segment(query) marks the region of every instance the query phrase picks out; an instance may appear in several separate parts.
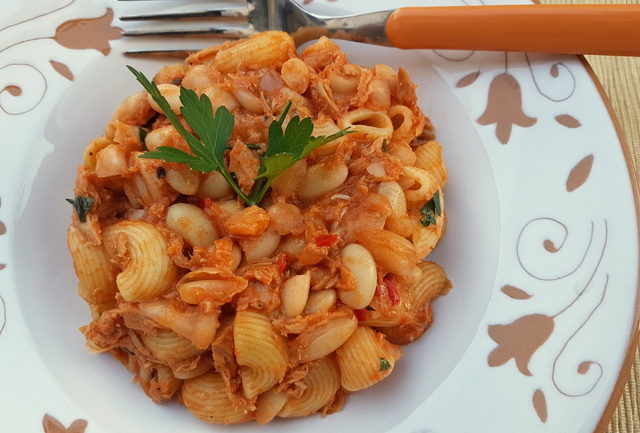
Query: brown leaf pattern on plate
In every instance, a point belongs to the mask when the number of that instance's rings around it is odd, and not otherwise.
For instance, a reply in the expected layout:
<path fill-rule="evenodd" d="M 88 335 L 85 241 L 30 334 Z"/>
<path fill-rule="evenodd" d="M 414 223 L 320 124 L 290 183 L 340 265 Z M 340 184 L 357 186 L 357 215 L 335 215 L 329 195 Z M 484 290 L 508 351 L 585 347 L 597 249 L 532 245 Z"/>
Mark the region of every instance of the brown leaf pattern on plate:
<path fill-rule="evenodd" d="M 468 86 L 472 84 L 476 81 L 480 74 L 480 71 L 476 71 L 468 74 L 463 77 L 457 81 L 456 86 L 458 88 L 462 88 Z"/>
<path fill-rule="evenodd" d="M 74 421 L 67 429 L 54 417 L 48 414 L 45 414 L 42 421 L 44 433 L 84 433 L 88 424 L 86 420 L 79 419 Z"/>
<path fill-rule="evenodd" d="M 545 250 L 551 253 L 555 253 L 559 251 L 559 250 L 550 239 L 547 239 L 543 241 L 543 246 Z"/>
<path fill-rule="evenodd" d="M 571 192 L 582 186 L 586 181 L 590 175 L 593 164 L 594 159 L 594 155 L 590 154 L 578 162 L 570 172 L 566 181 L 566 188 L 568 192 Z"/>
<path fill-rule="evenodd" d="M 536 118 L 528 116 L 523 112 L 522 103 L 522 93 L 520 85 L 516 78 L 507 71 L 493 78 L 489 88 L 487 106 L 484 112 L 477 120 L 478 124 L 485 125 L 496 124 L 496 136 L 502 144 L 507 144 L 511 136 L 513 125 L 517 125 L 521 127 L 531 127 L 537 122 Z"/>
<path fill-rule="evenodd" d="M 584 361 L 580 363 L 577 369 L 577 371 L 578 373 L 583 375 L 587 373 L 592 365 L 597 364 L 592 361 Z"/>
<path fill-rule="evenodd" d="M 52 60 L 50 60 L 50 63 L 56 72 L 57 72 L 65 78 L 69 80 L 69 81 L 73 81 L 74 77 L 73 73 L 71 71 L 68 66 L 60 62 Z"/>
<path fill-rule="evenodd" d="M 521 300 L 525 300 L 530 298 L 533 296 L 526 292 L 514 286 L 508 285 L 506 285 L 501 288 L 502 292 L 506 295 L 513 299 Z"/>
<path fill-rule="evenodd" d="M 567 128 L 573 129 L 579 127 L 583 124 L 579 121 L 574 117 L 568 114 L 561 114 L 563 115 L 559 115 L 554 118 L 559 124 Z"/>
<path fill-rule="evenodd" d="M 499 345 L 488 355 L 488 364 L 492 367 L 496 367 L 504 364 L 512 358 L 515 360 L 518 370 L 523 374 L 528 376 L 532 375 L 528 367 L 530 360 L 539 347 L 546 342 L 553 331 L 554 327 L 554 319 L 549 316 L 541 314 L 532 314 L 520 318 L 509 324 L 503 325 L 490 325 L 488 330 L 489 336 Z"/>
<path fill-rule="evenodd" d="M 536 389 L 533 395 L 532 400 L 533 405 L 537 415 L 544 424 L 547 420 L 548 415 L 547 410 L 547 406 L 546 399 L 544 393 L 541 389 Z"/>
<path fill-rule="evenodd" d="M 61 45 L 67 48 L 76 49 L 95 49 L 106 55 L 111 51 L 110 41 L 121 38 L 122 29 L 111 25 L 114 16 L 113 9 L 109 9 L 100 17 L 69 20 L 63 23 L 56 29 L 56 33 L 53 39 Z"/>
<path fill-rule="evenodd" d="M 6 91 L 10 93 L 13 96 L 19 96 L 22 94 L 22 90 L 19 86 L 13 85 L 9 85 L 0 91 L 0 93 Z"/>

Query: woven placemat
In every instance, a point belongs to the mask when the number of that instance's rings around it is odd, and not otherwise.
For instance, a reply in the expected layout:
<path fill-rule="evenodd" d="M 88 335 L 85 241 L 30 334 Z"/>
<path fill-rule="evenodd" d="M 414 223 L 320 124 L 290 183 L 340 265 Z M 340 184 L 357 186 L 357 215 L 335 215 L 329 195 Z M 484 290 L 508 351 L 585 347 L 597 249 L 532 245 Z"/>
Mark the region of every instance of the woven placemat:
<path fill-rule="evenodd" d="M 640 58 L 615 57 L 603 56 L 586 56 L 608 95 L 622 127 L 634 161 L 636 181 L 640 183 Z M 628 381 L 612 419 L 607 429 L 607 433 L 640 433 L 640 348 L 635 353 L 635 358 Z M 540 0 L 545 3 L 640 3 L 640 0 Z"/>

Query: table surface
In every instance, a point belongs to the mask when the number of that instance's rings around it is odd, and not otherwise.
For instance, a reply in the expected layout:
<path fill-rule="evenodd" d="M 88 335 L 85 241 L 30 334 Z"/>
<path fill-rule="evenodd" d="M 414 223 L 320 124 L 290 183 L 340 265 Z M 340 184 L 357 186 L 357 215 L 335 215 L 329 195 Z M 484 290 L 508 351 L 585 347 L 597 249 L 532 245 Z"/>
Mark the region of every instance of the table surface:
<path fill-rule="evenodd" d="M 633 158 L 636 182 L 640 182 L 640 58 L 597 56 L 586 56 L 607 93 L 626 137 L 629 148 Z M 612 419 L 606 431 L 608 433 L 640 433 L 640 347 L 635 354 L 635 358 L 628 381 Z M 640 3 L 640 0 L 540 0 L 544 3 Z"/>

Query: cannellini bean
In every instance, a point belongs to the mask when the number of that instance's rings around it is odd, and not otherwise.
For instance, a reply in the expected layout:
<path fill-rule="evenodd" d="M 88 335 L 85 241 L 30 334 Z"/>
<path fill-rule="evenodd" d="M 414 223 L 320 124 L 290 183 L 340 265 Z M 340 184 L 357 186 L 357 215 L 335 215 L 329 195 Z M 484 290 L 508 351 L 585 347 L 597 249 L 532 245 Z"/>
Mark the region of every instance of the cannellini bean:
<path fill-rule="evenodd" d="M 219 203 L 220 207 L 225 213 L 229 217 L 238 213 L 242 212 L 245 208 L 236 200 L 226 200 Z"/>
<path fill-rule="evenodd" d="M 320 311 L 324 311 L 328 310 L 335 305 L 337 299 L 337 295 L 335 289 L 326 289 L 324 290 L 318 291 L 310 293 L 308 297 L 307 303 L 304 309 L 304 314 L 311 314 Z"/>
<path fill-rule="evenodd" d="M 389 200 L 391 207 L 391 215 L 399 217 L 407 214 L 407 205 L 404 192 L 401 186 L 396 181 L 391 181 L 389 182 L 380 182 L 378 189 L 378 193 L 384 196 Z"/>
<path fill-rule="evenodd" d="M 309 272 L 301 275 L 296 275 L 290 278 L 284 283 L 281 294 L 282 298 L 282 308 L 285 315 L 289 317 L 295 317 L 301 314 L 305 307 L 309 295 L 310 283 L 310 275 Z"/>
<path fill-rule="evenodd" d="M 212 105 L 212 108 L 214 112 L 221 106 L 225 106 L 229 111 L 233 111 L 237 109 L 240 105 L 234 95 L 227 91 L 222 89 L 217 86 L 209 86 L 204 90 L 203 94 L 207 95 L 211 101 Z"/>
<path fill-rule="evenodd" d="M 291 256 L 297 256 L 302 253 L 306 244 L 304 238 L 292 236 L 287 236 L 282 244 L 281 249 L 282 252 Z"/>
<path fill-rule="evenodd" d="M 310 331 L 304 331 L 293 340 L 293 345 L 297 350 L 298 358 L 300 362 L 309 362 L 323 357 L 333 352 L 345 342 L 350 337 L 357 327 L 357 319 L 355 317 L 338 317 L 331 319 L 323 325 Z M 298 344 L 303 341 L 305 344 Z"/>
<path fill-rule="evenodd" d="M 360 245 L 356 244 L 351 244 L 342 249 L 341 255 L 342 263 L 352 275 L 355 280 L 355 289 L 351 290 L 340 290 L 339 294 L 341 301 L 355 309 L 361 309 L 369 305 L 374 296 L 377 283 L 377 269 L 373 258 L 367 249 Z"/>
<path fill-rule="evenodd" d="M 194 90 L 202 89 L 211 85 L 215 83 L 211 76 L 209 67 L 206 65 L 196 65 L 189 69 L 186 73 L 182 81 L 181 85 L 186 88 Z"/>
<path fill-rule="evenodd" d="M 192 246 L 207 246 L 212 244 L 214 240 L 218 238 L 218 234 L 212 222 L 203 210 L 196 206 L 184 203 L 177 203 L 170 206 L 167 211 L 166 220 L 167 225 L 170 229 L 179 234 Z"/>
<path fill-rule="evenodd" d="M 185 166 L 178 168 L 171 168 L 166 170 L 165 178 L 167 182 L 173 189 L 182 194 L 187 195 L 194 195 L 197 191 L 199 186 L 200 180 L 199 176 L 196 172 L 191 170 Z"/>
<path fill-rule="evenodd" d="M 331 165 L 327 164 L 316 164 L 308 169 L 302 196 L 306 199 L 314 199 L 325 193 L 338 187 L 344 183 L 348 175 L 348 169 L 346 165 L 342 164 Z"/>
<path fill-rule="evenodd" d="M 260 236 L 256 238 L 248 240 L 241 240 L 240 245 L 245 255 L 245 257 L 248 263 L 252 263 L 264 258 L 269 257 L 277 250 L 280 240 L 280 236 L 274 230 L 267 230 Z"/>
<path fill-rule="evenodd" d="M 267 209 L 270 219 L 270 226 L 280 235 L 291 233 L 292 229 L 303 221 L 302 215 L 300 209 L 294 205 L 286 203 L 279 203 L 271 206 Z"/>
<path fill-rule="evenodd" d="M 218 199 L 232 195 L 232 190 L 220 172 L 214 171 L 204 177 L 199 186 L 198 195 L 202 197 L 209 197 L 213 199 Z"/>
<path fill-rule="evenodd" d="M 114 144 L 111 144 L 100 150 L 96 155 L 96 163 L 95 172 L 98 177 L 106 177 L 118 175 L 121 175 L 127 172 L 127 162 L 123 152 L 119 146 Z"/>
<path fill-rule="evenodd" d="M 283 81 L 291 88 L 298 93 L 301 94 L 305 92 L 309 84 L 309 73 L 307 65 L 300 59 L 295 57 L 289 59 L 282 65 L 281 72 Z"/>
<path fill-rule="evenodd" d="M 263 107 L 262 100 L 252 92 L 246 89 L 241 88 L 233 90 L 233 94 L 242 107 L 248 111 L 257 114 L 263 114 L 264 110 Z"/>
<path fill-rule="evenodd" d="M 157 87 L 162 95 L 166 98 L 172 110 L 176 114 L 180 114 L 180 109 L 182 106 L 180 99 L 180 87 L 176 85 L 172 84 L 159 84 Z M 147 97 L 148 102 L 153 109 L 159 113 L 163 113 L 161 109 L 158 105 L 149 94 Z"/>

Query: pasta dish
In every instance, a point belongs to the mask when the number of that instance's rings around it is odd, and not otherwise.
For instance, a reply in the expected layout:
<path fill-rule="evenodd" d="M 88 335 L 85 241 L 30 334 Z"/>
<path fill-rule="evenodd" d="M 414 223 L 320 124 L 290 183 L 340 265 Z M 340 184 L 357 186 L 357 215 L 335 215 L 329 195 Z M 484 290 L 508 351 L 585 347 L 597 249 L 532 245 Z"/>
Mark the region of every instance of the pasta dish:
<path fill-rule="evenodd" d="M 184 63 L 163 67 L 150 82 L 142 73 L 130 68 L 145 89 L 125 99 L 105 127 L 104 134 L 87 145 L 76 178 L 73 216 L 67 239 L 78 281 L 78 292 L 90 308 L 92 321 L 81 329 L 92 352 L 108 352 L 132 372 L 145 393 L 158 404 L 176 398 L 196 417 L 214 423 L 269 422 L 274 419 L 340 411 L 348 393 L 366 389 L 390 375 L 402 355 L 401 347 L 423 335 L 432 321 L 431 302 L 452 287 L 442 267 L 424 260 L 440 240 L 446 225 L 443 190 L 448 174 L 431 124 L 418 107 L 415 86 L 405 70 L 378 64 L 370 68 L 352 64 L 338 46 L 324 37 L 298 54 L 289 34 L 272 31 L 193 53 Z"/>

